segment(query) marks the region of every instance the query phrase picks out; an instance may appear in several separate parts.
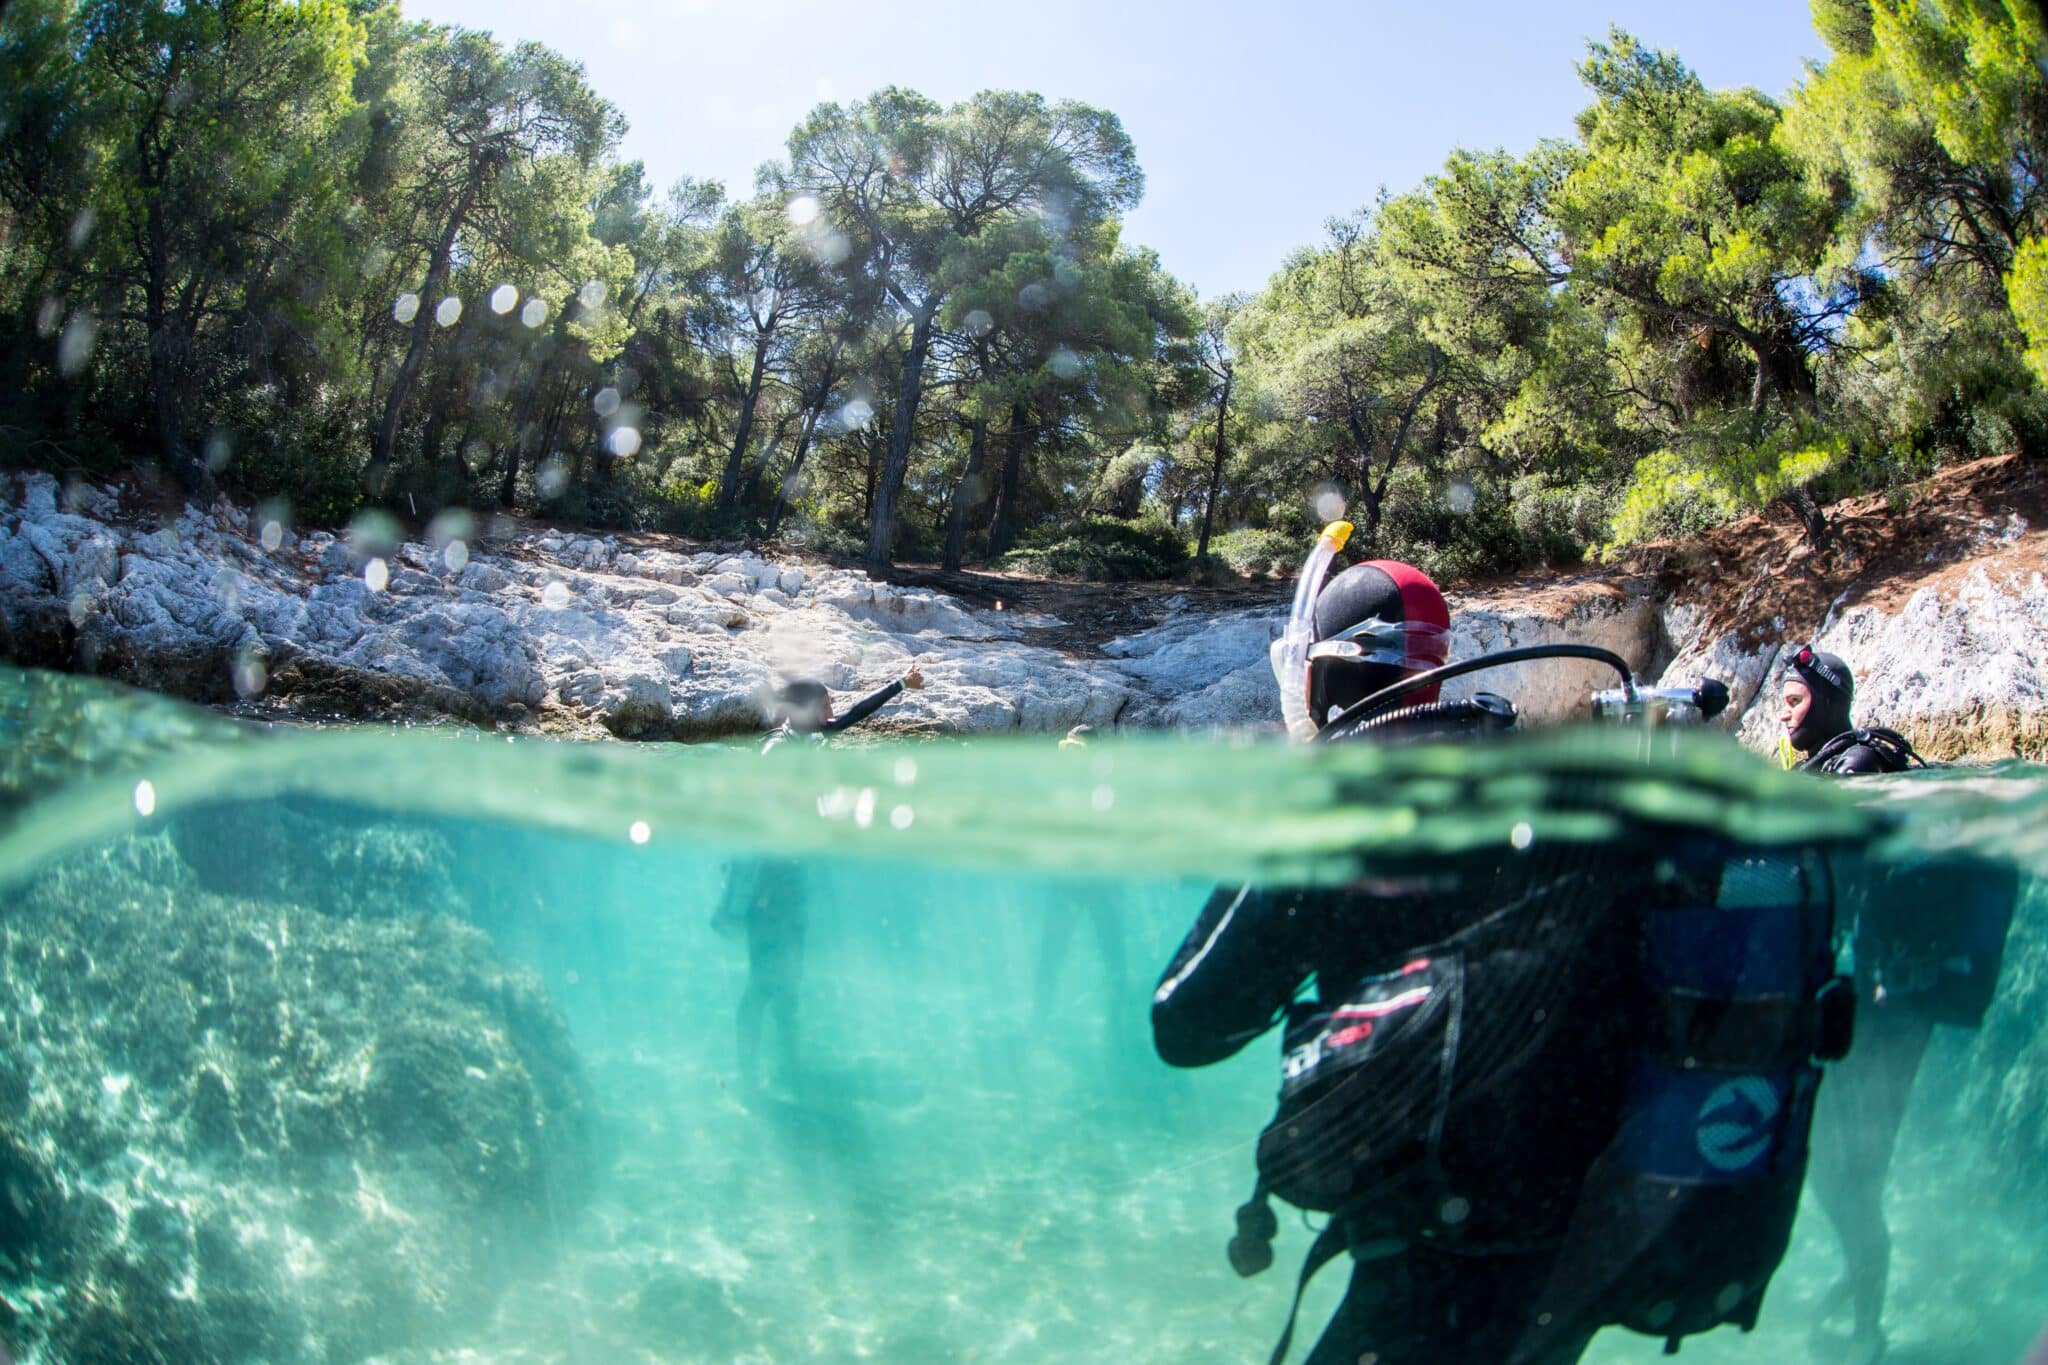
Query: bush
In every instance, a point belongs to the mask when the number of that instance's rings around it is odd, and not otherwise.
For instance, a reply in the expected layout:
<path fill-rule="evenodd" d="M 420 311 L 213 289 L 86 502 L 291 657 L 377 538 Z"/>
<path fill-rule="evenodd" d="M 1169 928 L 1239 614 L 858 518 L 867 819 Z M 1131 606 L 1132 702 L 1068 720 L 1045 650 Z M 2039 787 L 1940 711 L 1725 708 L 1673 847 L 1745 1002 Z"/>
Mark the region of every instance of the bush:
<path fill-rule="evenodd" d="M 1211 538 L 1210 555 L 1232 572 L 1241 576 L 1290 575 L 1297 572 L 1313 543 L 1312 539 L 1272 529 L 1239 528 Z"/>
<path fill-rule="evenodd" d="M 1161 519 L 1147 518 L 1132 522 L 1098 517 L 1048 534 L 1000 557 L 992 566 L 999 570 L 1096 581 L 1152 581 L 1172 578 L 1187 567 L 1189 550 L 1178 529 Z"/>
<path fill-rule="evenodd" d="M 1612 526 L 1613 543 L 1620 546 L 1646 539 L 1694 535 L 1748 511 L 1760 509 L 1800 488 L 1825 493 L 1824 480 L 1844 463 L 1848 444 L 1839 436 L 1803 442 L 1796 429 L 1777 439 L 1723 456 L 1691 459 L 1669 449 L 1639 459 Z"/>

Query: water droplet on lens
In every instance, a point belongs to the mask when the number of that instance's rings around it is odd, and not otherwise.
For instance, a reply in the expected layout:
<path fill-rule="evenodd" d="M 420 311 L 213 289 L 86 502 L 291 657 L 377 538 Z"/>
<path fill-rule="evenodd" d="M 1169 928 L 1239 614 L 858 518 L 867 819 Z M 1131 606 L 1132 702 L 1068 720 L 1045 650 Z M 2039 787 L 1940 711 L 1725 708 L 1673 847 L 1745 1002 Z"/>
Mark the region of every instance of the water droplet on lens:
<path fill-rule="evenodd" d="M 393 308 L 393 318 L 401 324 L 407 324 L 413 321 L 418 313 L 421 301 L 416 293 L 408 291 L 398 295 Z"/>
<path fill-rule="evenodd" d="M 383 592 L 387 588 L 389 580 L 389 565 L 381 558 L 372 558 L 365 567 L 362 579 L 371 592 Z"/>
<path fill-rule="evenodd" d="M 537 328 L 545 322 L 549 311 L 547 303 L 539 298 L 530 298 L 520 310 L 520 322 L 528 328 Z"/>
<path fill-rule="evenodd" d="M 559 496 L 566 488 L 570 472 L 568 464 L 560 455 L 550 455 L 542 464 L 535 477 L 537 491 L 543 499 L 552 499 Z"/>
<path fill-rule="evenodd" d="M 604 304 L 608 296 L 608 287 L 602 280 L 590 280 L 579 290 L 578 299 L 585 309 L 596 309 Z"/>
<path fill-rule="evenodd" d="M 1091 804 L 1093 809 L 1098 812 L 1106 812 L 1113 807 L 1115 800 L 1115 792 L 1112 786 L 1106 784 L 1096 786 L 1091 793 Z"/>
<path fill-rule="evenodd" d="M 640 432 L 633 427 L 622 426 L 611 430 L 606 439 L 606 447 L 612 455 L 622 458 L 630 457 L 639 450 L 642 442 Z"/>
<path fill-rule="evenodd" d="M 1527 822 L 1519 822 L 1511 829 L 1510 840 L 1512 847 L 1519 851 L 1524 851 L 1531 847 L 1534 838 L 1533 827 Z"/>
<path fill-rule="evenodd" d="M 1083 361 L 1075 352 L 1062 345 L 1054 350 L 1048 361 L 1048 366 L 1060 379 L 1071 380 L 1080 375 L 1084 368 Z"/>
<path fill-rule="evenodd" d="M 873 821 L 876 801 L 876 794 L 872 788 L 863 788 L 855 800 L 853 813 L 856 826 L 864 829 L 870 827 Z"/>
<path fill-rule="evenodd" d="M 651 836 L 650 826 L 644 821 L 633 821 L 628 831 L 631 842 L 637 845 L 643 845 L 647 843 Z"/>
<path fill-rule="evenodd" d="M 789 202 L 786 210 L 788 219 L 795 226 L 802 227 L 811 224 L 819 217 L 822 207 L 818 199 L 809 195 L 800 195 Z"/>
<path fill-rule="evenodd" d="M 233 674 L 233 684 L 238 695 L 246 700 L 254 699 L 263 693 L 267 685 L 267 670 L 262 660 L 252 654 L 246 654 L 237 660 Z"/>
<path fill-rule="evenodd" d="M 461 300 L 453 296 L 446 297 L 437 305 L 434 316 L 438 325 L 444 328 L 452 326 L 460 319 L 463 309 Z"/>
<path fill-rule="evenodd" d="M 593 411 L 601 418 L 608 418 L 617 412 L 621 401 L 619 392 L 616 388 L 608 386 L 600 389 L 592 399 Z"/>
<path fill-rule="evenodd" d="M 133 793 L 133 804 L 138 814 L 146 818 L 153 814 L 156 807 L 157 797 L 152 783 L 146 779 L 137 783 Z"/>
<path fill-rule="evenodd" d="M 443 552 L 444 563 L 451 572 L 459 572 L 469 563 L 470 555 L 466 543 L 459 539 L 450 541 Z"/>
<path fill-rule="evenodd" d="M 1471 513 L 1476 503 L 1476 490 L 1469 481 L 1459 480 L 1451 484 L 1446 491 L 1446 504 L 1453 514 L 1462 516 Z"/>
<path fill-rule="evenodd" d="M 569 588 L 559 580 L 552 580 L 544 587 L 541 598 L 543 607 L 550 610 L 561 610 L 568 605 L 570 598 Z"/>
<path fill-rule="evenodd" d="M 915 760 L 908 758 L 901 758 L 896 761 L 893 771 L 894 778 L 898 785 L 909 786 L 915 783 L 918 775 L 918 768 Z"/>
<path fill-rule="evenodd" d="M 518 301 L 518 291 L 515 286 L 508 283 L 500 285 L 493 289 L 489 297 L 489 305 L 493 313 L 503 315 L 511 311 Z"/>
<path fill-rule="evenodd" d="M 58 340 L 58 366 L 61 374 L 68 378 L 82 370 L 90 358 L 96 343 L 98 327 L 97 320 L 90 314 L 81 312 L 73 315 L 66 323 Z"/>
<path fill-rule="evenodd" d="M 1338 520 L 1344 516 L 1347 506 L 1347 501 L 1342 491 L 1331 485 L 1325 485 L 1317 491 L 1314 502 L 1316 520 L 1325 523 Z"/>
<path fill-rule="evenodd" d="M 985 337 L 993 331 L 995 323 L 992 315 L 983 309 L 976 308 L 967 313 L 963 319 L 963 325 L 969 334 L 978 338 Z"/>
<path fill-rule="evenodd" d="M 907 804 L 895 806 L 890 813 L 890 823 L 896 830 L 905 830 L 911 826 L 915 817 L 913 808 Z"/>
<path fill-rule="evenodd" d="M 283 541 L 283 525 L 275 519 L 263 522 L 259 538 L 259 542 L 265 551 L 274 553 L 280 549 Z"/>

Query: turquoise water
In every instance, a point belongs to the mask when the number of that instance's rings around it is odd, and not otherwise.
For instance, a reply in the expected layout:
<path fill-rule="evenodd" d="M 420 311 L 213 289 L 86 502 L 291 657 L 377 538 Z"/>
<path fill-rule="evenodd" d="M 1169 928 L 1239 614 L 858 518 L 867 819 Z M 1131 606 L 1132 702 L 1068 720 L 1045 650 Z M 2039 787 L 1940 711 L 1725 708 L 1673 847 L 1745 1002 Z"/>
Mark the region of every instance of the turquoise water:
<path fill-rule="evenodd" d="M 781 749 L 565 745 L 449 731 L 266 731 L 80 680 L 0 670 L 0 1343 L 16 1361 L 1248 1361 L 1271 1349 L 1310 1231 L 1285 1213 L 1274 1271 L 1240 1281 L 1221 1254 L 1278 1078 L 1270 1039 L 1217 1067 L 1177 1073 L 1153 1056 L 1146 1008 L 1158 973 L 1216 882 L 1330 882 L 1514 840 L 1602 847 L 1702 828 L 1751 841 L 1975 851 L 2027 874 L 1998 996 L 1981 1030 L 1939 1030 L 1915 1087 L 1885 1200 L 1896 1251 L 1886 1322 L 1894 1362 L 2016 1362 L 2048 1315 L 2048 772 L 2020 765 L 1850 787 L 1785 776 L 1709 739 L 1646 763 L 1626 737 L 1573 735 L 1467 752 L 1133 741 L 1060 751 L 1048 741 Z M 734 868 L 776 856 L 798 860 L 774 885 L 808 909 L 797 1055 L 786 1070 L 772 1017 L 758 1067 L 742 1074 L 734 1035 L 748 952 L 712 923 Z M 1819 1312 L 1840 1265 L 1833 1234 L 1809 1198 L 1757 1332 L 1690 1338 L 1691 1361 L 1845 1359 L 1847 1324 Z M 1587 1360 L 1651 1360 L 1660 1343 L 1610 1329 Z M 1311 1340 L 1343 1289 L 1335 1268 L 1312 1287 L 1303 1318 Z"/>

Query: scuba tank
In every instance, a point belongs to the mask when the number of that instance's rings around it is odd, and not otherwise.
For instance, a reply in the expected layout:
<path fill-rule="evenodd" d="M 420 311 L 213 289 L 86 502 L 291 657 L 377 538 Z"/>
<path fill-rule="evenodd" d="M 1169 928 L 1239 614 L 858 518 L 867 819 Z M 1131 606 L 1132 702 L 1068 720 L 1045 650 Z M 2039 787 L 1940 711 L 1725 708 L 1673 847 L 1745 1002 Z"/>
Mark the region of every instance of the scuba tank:
<path fill-rule="evenodd" d="M 1546 1300 L 1555 1316 L 1617 1324 L 1664 1339 L 1669 1354 L 1683 1337 L 1726 1323 L 1752 1330 L 1767 1286 L 1786 1249 L 1803 1184 L 1820 1061 L 1838 1059 L 1848 1051 L 1855 997 L 1849 980 L 1835 974 L 1832 879 L 1821 856 L 1801 850 L 1747 850 L 1704 839 L 1664 860 L 1642 919 L 1645 1027 L 1629 1065 L 1627 1098 L 1615 1140 L 1589 1175 Z"/>

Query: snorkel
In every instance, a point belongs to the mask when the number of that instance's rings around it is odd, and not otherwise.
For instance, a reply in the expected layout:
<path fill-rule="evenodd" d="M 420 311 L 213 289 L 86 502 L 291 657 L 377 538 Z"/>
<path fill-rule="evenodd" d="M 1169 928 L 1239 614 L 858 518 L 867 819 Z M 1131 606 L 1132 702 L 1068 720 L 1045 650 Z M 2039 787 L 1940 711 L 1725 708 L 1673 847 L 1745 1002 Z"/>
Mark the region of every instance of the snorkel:
<path fill-rule="evenodd" d="M 1302 569 L 1297 585 L 1286 630 L 1269 647 L 1270 660 L 1279 688 L 1283 718 L 1291 737 L 1304 742 L 1314 738 L 1319 726 L 1310 713 L 1308 682 L 1309 651 L 1315 642 L 1314 607 L 1331 564 L 1353 533 L 1353 524 L 1340 520 L 1326 524 Z"/>

